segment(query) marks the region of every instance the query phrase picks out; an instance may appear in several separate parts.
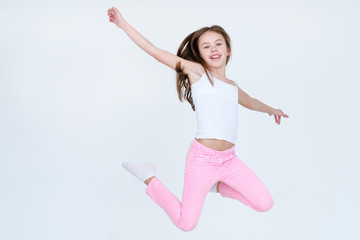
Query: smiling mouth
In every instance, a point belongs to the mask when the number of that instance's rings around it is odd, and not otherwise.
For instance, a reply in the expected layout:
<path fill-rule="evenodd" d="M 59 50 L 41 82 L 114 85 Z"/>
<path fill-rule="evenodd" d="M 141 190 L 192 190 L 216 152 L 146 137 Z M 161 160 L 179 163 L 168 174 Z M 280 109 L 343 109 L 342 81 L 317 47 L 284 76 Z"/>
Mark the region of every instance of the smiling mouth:
<path fill-rule="evenodd" d="M 217 54 L 212 56 L 211 55 L 210 59 L 215 60 L 221 59 L 219 58 L 222 56 Z"/>

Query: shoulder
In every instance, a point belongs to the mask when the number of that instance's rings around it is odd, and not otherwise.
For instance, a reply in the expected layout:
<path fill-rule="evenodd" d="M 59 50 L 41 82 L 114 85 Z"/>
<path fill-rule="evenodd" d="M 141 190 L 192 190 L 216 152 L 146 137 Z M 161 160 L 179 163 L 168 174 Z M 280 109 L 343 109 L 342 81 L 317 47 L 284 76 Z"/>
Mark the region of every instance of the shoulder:
<path fill-rule="evenodd" d="M 237 81 L 229 80 L 234 83 L 232 84 L 237 87 L 238 87 L 237 83 L 235 82 Z"/>
<path fill-rule="evenodd" d="M 233 86 L 238 87 L 237 83 L 235 83 L 237 82 L 228 78 L 226 79 L 228 80 L 230 84 L 235 85 Z"/>

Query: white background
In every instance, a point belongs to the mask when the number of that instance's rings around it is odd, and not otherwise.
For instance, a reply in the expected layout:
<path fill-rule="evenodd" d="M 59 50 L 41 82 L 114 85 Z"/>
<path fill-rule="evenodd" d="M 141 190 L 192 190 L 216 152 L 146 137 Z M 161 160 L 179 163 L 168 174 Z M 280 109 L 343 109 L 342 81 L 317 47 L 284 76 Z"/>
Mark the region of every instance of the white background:
<path fill-rule="evenodd" d="M 0 2 L 0 239 L 19 239 L 33 240 L 82 239 L 254 239 L 300 240 L 309 239 L 354 239 L 357 235 L 360 196 L 359 157 L 359 53 L 359 22 L 360 3 L 354 0 L 272 1 L 192 1 L 8 1 Z M 120 167 L 123 161 L 154 163 L 157 167 L 157 177 L 181 200 L 186 153 L 196 131 L 196 117 L 189 104 L 178 100 L 175 83 L 175 71 L 156 61 L 136 46 L 123 31 L 108 21 L 107 9 L 116 6 L 128 22 L 158 47 L 174 53 L 188 34 L 204 26 L 221 25 L 230 35 L 234 47 L 226 75 L 251 96 L 273 107 L 282 109 L 290 118 L 281 120 L 280 126 L 265 113 L 251 111 L 239 106 L 239 126 L 236 153 L 262 180 L 274 197 L 274 207 L 268 212 L 260 213 L 232 199 L 222 198 L 219 194 L 209 193 L 204 205 L 198 226 L 191 232 L 183 232 L 175 227 L 165 213 L 144 193 L 147 186 Z"/>

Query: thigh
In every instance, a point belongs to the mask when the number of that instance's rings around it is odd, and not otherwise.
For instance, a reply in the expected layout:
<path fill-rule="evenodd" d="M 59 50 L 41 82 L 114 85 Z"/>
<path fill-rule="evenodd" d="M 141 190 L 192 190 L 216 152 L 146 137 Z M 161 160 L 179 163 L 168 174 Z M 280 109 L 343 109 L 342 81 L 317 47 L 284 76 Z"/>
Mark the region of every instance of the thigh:
<path fill-rule="evenodd" d="M 235 190 L 241 194 L 253 207 L 255 209 L 259 211 L 265 211 L 271 208 L 273 204 L 273 199 L 270 193 L 259 177 L 255 174 L 253 170 L 251 169 L 236 156 L 228 162 L 224 169 L 223 175 L 221 181 L 228 185 Z"/>
<path fill-rule="evenodd" d="M 200 156 L 197 154 L 188 154 L 185 168 L 184 181 L 183 193 L 182 200 L 182 213 L 183 217 L 190 221 L 197 222 L 200 216 L 203 204 L 208 192 L 212 186 L 217 180 L 214 166 L 208 165 L 206 161 L 207 156 Z"/>

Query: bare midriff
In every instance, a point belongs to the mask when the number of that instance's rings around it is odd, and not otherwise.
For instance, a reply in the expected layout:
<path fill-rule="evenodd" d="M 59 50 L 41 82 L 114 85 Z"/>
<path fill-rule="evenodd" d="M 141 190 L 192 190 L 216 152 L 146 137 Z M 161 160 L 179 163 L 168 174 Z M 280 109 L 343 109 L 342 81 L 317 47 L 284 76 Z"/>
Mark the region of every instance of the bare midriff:
<path fill-rule="evenodd" d="M 205 138 L 207 139 L 196 139 L 196 141 L 197 141 L 205 146 L 215 150 L 222 151 L 226 150 L 231 148 L 234 144 L 224 140 L 215 139 L 209 138 Z"/>

